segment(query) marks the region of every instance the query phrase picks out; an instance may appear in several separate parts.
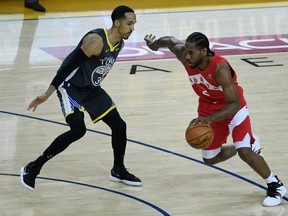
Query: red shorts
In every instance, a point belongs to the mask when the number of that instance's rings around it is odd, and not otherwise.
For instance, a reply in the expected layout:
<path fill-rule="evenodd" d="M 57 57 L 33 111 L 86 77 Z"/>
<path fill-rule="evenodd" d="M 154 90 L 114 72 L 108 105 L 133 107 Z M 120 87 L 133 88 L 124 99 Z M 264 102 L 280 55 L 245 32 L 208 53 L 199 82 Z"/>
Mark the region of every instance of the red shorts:
<path fill-rule="evenodd" d="M 219 148 L 221 148 L 223 144 L 225 144 L 230 133 L 232 135 L 233 143 L 239 142 L 243 141 L 245 136 L 249 134 L 252 139 L 249 144 L 243 143 L 243 147 L 249 146 L 251 144 L 250 143 L 254 143 L 254 139 L 252 133 L 251 124 L 249 114 L 246 105 L 245 105 L 234 115 L 227 119 L 220 121 L 212 123 L 211 126 L 213 128 L 214 132 L 214 139 L 211 145 L 207 148 L 204 150 L 213 150 Z M 199 111 L 198 109 L 199 115 L 199 116 L 203 116 Z"/>

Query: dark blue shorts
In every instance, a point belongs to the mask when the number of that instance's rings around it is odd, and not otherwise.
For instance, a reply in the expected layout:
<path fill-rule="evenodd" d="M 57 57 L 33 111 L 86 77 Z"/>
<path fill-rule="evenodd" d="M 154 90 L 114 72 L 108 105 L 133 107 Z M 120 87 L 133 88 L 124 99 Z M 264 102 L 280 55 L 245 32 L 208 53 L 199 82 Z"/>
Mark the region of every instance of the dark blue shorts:
<path fill-rule="evenodd" d="M 91 120 L 95 123 L 101 119 L 106 115 L 112 110 L 116 108 L 115 104 L 111 98 L 106 92 L 106 91 L 99 86 L 97 87 L 80 88 L 72 85 L 70 83 L 64 82 L 57 90 L 57 94 L 60 101 L 61 106 L 63 114 L 65 118 L 70 114 L 74 113 L 74 110 L 77 109 L 81 111 L 86 111 L 89 113 Z"/>

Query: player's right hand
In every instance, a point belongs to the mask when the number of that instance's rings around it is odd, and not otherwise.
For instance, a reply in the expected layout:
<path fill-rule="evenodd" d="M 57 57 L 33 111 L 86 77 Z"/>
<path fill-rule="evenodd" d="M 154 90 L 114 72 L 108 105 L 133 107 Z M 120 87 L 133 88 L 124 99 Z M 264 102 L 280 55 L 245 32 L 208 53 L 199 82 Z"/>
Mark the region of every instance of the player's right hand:
<path fill-rule="evenodd" d="M 31 110 L 33 108 L 32 112 L 33 111 L 34 112 L 38 106 L 39 105 L 46 101 L 48 98 L 49 97 L 45 94 L 44 94 L 40 96 L 37 96 L 28 106 L 27 110 Z"/>

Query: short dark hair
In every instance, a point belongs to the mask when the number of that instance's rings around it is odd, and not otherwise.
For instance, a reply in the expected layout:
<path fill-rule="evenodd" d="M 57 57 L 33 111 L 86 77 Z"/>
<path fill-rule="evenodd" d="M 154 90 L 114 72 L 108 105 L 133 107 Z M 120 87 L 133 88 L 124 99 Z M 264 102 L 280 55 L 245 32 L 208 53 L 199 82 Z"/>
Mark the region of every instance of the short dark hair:
<path fill-rule="evenodd" d="M 196 46 L 202 49 L 203 48 L 207 48 L 208 55 L 210 56 L 214 56 L 215 54 L 216 53 L 212 51 L 209 46 L 209 41 L 208 39 L 203 33 L 199 32 L 195 32 L 193 33 L 187 37 L 186 42 L 193 43 L 195 43 Z"/>
<path fill-rule="evenodd" d="M 117 18 L 118 20 L 122 18 L 125 18 L 125 13 L 132 12 L 134 13 L 134 10 L 131 8 L 127 6 L 122 5 L 117 7 L 116 7 L 113 11 L 111 15 L 112 22 L 114 23 L 114 22 Z"/>

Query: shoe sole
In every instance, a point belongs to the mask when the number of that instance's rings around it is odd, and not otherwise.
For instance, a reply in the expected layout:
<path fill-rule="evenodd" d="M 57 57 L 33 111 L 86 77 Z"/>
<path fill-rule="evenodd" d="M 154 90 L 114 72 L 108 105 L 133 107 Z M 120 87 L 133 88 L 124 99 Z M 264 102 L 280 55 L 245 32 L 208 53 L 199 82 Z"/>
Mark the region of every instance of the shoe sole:
<path fill-rule="evenodd" d="M 268 207 L 272 207 L 277 206 L 281 204 L 281 197 L 278 202 L 273 204 L 268 204 L 262 203 L 263 206 Z"/>
<path fill-rule="evenodd" d="M 118 178 L 111 175 L 110 174 L 109 178 L 111 181 L 116 182 L 121 182 L 127 185 L 134 186 L 141 186 L 142 184 L 142 182 L 134 182 L 126 180 L 123 180 Z"/>
<path fill-rule="evenodd" d="M 23 174 L 24 176 L 24 168 L 26 167 L 22 167 L 20 171 L 20 181 L 24 187 L 32 191 L 35 190 L 35 189 L 26 184 L 24 181 Z"/>

